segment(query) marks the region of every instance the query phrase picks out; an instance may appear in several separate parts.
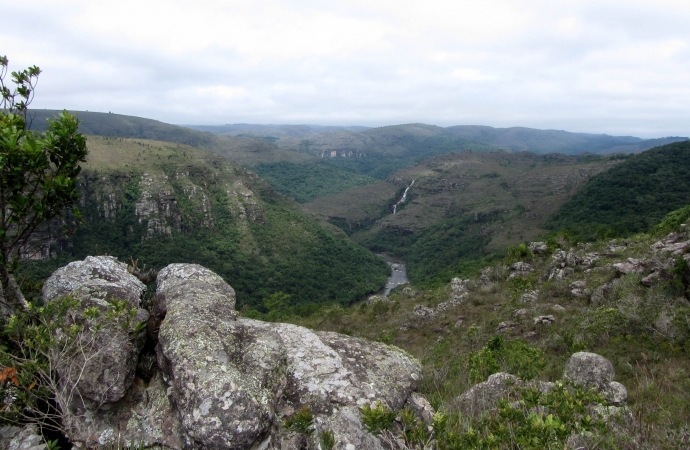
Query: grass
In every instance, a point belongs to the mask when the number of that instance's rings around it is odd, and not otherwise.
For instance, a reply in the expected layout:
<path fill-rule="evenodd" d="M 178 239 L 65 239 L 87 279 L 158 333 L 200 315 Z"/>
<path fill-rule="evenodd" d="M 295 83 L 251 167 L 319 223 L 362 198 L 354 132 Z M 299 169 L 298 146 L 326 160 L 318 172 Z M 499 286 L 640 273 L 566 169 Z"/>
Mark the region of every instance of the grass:
<path fill-rule="evenodd" d="M 389 298 L 389 302 L 364 303 L 347 308 L 332 308 L 294 322 L 316 329 L 339 332 L 392 344 L 406 350 L 422 362 L 425 376 L 420 389 L 436 409 L 453 415 L 453 399 L 470 388 L 479 378 L 472 374 L 471 356 L 486 350 L 500 322 L 511 321 L 515 324 L 502 336 L 506 343 L 520 343 L 543 351 L 543 368 L 535 373 L 537 380 L 555 381 L 561 378 L 566 361 L 573 352 L 585 350 L 601 354 L 612 362 L 616 371 L 616 379 L 628 388 L 628 404 L 635 420 L 633 428 L 635 441 L 633 448 L 684 448 L 690 441 L 690 303 L 670 280 L 647 288 L 640 285 L 641 275 L 631 274 L 620 276 L 611 265 L 632 258 L 661 258 L 648 250 L 656 238 L 648 235 L 638 235 L 623 241 L 594 243 L 575 247 L 574 252 L 581 254 L 596 252 L 602 256 L 591 268 L 577 267 L 573 274 L 564 279 L 548 279 L 552 260 L 550 254 L 543 257 L 528 256 L 523 259 L 536 269 L 529 282 L 506 280 L 507 266 L 516 260 L 515 256 L 494 262 L 493 281 L 488 284 L 480 284 L 475 277 L 470 283 L 469 299 L 462 305 L 454 307 L 425 321 L 411 314 L 416 305 L 435 307 L 451 298 L 449 285 L 417 292 L 409 288 L 396 290 Z M 570 283 L 584 279 L 588 294 L 606 282 L 612 284 L 600 304 L 590 304 L 589 295 L 578 297 L 571 292 Z M 557 322 L 552 326 L 535 325 L 532 319 L 539 315 L 553 315 Z M 540 291 L 535 303 L 522 303 L 521 294 L 532 287 Z M 515 311 L 522 308 L 530 310 L 526 316 L 516 316 Z M 499 370 L 511 370 L 508 364 L 500 363 Z M 618 247 L 611 252 L 611 243 Z M 565 309 L 554 309 L 555 304 Z"/>

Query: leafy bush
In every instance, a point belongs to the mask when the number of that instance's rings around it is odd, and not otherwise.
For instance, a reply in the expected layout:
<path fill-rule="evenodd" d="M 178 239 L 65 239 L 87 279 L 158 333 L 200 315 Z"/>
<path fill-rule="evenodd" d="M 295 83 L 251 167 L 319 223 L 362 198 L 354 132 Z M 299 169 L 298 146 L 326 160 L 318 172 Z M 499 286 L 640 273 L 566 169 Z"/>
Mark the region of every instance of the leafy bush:
<path fill-rule="evenodd" d="M 377 400 L 373 408 L 369 405 L 364 405 L 360 410 L 362 416 L 361 421 L 367 431 L 374 435 L 379 435 L 384 431 L 392 429 L 392 427 L 396 417 L 396 413 L 391 410 L 381 402 Z"/>
<path fill-rule="evenodd" d="M 502 371 L 513 374 L 524 380 L 530 380 L 537 376 L 545 366 L 543 358 L 543 350 L 530 346 L 524 342 L 517 340 L 505 342 L 501 336 L 493 336 L 483 348 L 467 355 L 467 364 L 470 380 L 475 383 L 485 381 L 489 375 Z"/>
<path fill-rule="evenodd" d="M 680 231 L 680 225 L 690 221 L 690 205 L 673 211 L 667 214 L 665 218 L 657 225 L 652 229 L 652 233 L 656 235 L 665 235 L 674 232 Z"/>

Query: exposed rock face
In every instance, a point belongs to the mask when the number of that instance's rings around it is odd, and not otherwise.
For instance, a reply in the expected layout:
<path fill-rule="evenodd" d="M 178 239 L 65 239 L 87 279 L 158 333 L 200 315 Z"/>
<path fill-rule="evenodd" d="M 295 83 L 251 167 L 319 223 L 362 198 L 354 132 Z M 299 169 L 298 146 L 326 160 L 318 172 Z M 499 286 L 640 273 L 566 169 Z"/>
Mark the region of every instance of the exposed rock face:
<path fill-rule="evenodd" d="M 60 389 L 56 398 L 63 412 L 64 424 L 72 441 L 94 445 L 102 435 L 112 433 L 110 422 L 104 416 L 121 416 L 123 399 L 133 383 L 138 355 L 144 343 L 144 332 L 132 336 L 122 323 L 114 320 L 104 322 L 101 328 L 92 328 L 92 323 L 83 315 L 86 308 L 97 308 L 103 317 L 114 309 L 111 302 L 118 300 L 128 302 L 130 308 L 138 308 L 146 287 L 141 282 L 127 271 L 127 266 L 113 257 L 88 257 L 83 261 L 77 261 L 57 270 L 45 283 L 43 289 L 44 301 L 49 302 L 70 294 L 81 301 L 79 308 L 68 316 L 65 320 L 84 326 L 84 330 L 73 345 L 63 349 L 63 357 L 56 358 L 57 371 L 60 378 Z M 148 311 L 139 308 L 134 319 L 135 323 L 148 321 Z"/>
<path fill-rule="evenodd" d="M 60 359 L 57 370 L 61 381 L 71 392 L 74 387 L 74 394 L 63 401 L 75 402 L 71 407 L 80 407 L 83 400 L 98 403 L 112 403 L 122 398 L 133 379 L 139 351 L 143 342 L 130 339 L 129 333 L 117 324 L 111 323 L 98 330 L 90 330 L 88 322 L 81 316 L 83 310 L 89 307 L 97 307 L 104 316 L 112 307 L 109 301 L 124 300 L 137 309 L 146 286 L 127 271 L 127 266 L 111 257 L 100 257 L 88 257 L 83 261 L 77 261 L 57 270 L 45 283 L 43 289 L 44 300 L 48 302 L 69 294 L 82 301 L 80 308 L 70 320 L 84 323 L 86 331 L 77 344 L 83 351 L 75 351 L 72 357 Z M 137 313 L 137 320 L 144 323 L 148 318 L 148 311 L 141 309 Z"/>
<path fill-rule="evenodd" d="M 161 326 L 157 350 L 160 366 L 170 387 L 168 394 L 180 415 L 184 445 L 191 448 L 249 448 L 255 445 L 265 448 L 280 448 L 284 433 L 281 416 L 288 416 L 307 404 L 314 415 L 316 431 L 332 430 L 341 448 L 380 449 L 379 441 L 363 429 L 359 419 L 359 407 L 378 399 L 393 409 L 401 409 L 421 378 L 419 364 L 400 351 L 384 345 L 332 333 L 317 333 L 295 325 L 267 323 L 248 319 L 237 319 L 234 310 L 234 291 L 213 273 L 199 266 L 175 264 L 160 271 L 156 300 L 157 310 L 166 312 Z"/>
<path fill-rule="evenodd" d="M 21 428 L 13 426 L 5 426 L 0 429 L 0 448 L 8 450 L 45 450 L 47 447 L 39 432 L 38 428 L 34 423 Z"/>
<path fill-rule="evenodd" d="M 509 278 L 513 278 L 519 276 L 525 276 L 530 274 L 534 270 L 530 264 L 523 262 L 517 262 L 510 266 L 510 272 Z"/>
<path fill-rule="evenodd" d="M 583 352 L 579 352 L 572 355 L 566 364 L 564 374 L 564 378 L 587 387 L 593 387 L 599 389 L 603 388 L 613 381 L 615 373 L 612 363 L 605 358 L 595 353 Z"/>
<path fill-rule="evenodd" d="M 339 449 L 383 449 L 380 440 L 366 431 L 361 424 L 359 407 L 379 400 L 395 411 L 408 404 L 424 421 L 430 421 L 434 410 L 423 397 L 413 393 L 421 378 L 420 364 L 403 352 L 387 345 L 327 332 L 313 332 L 303 327 L 236 318 L 234 290 L 216 274 L 201 266 L 189 264 L 173 264 L 160 271 L 153 315 L 160 327 L 156 349 L 159 369 L 148 382 L 133 376 L 140 350 L 139 339 L 106 327 L 109 339 L 107 347 L 97 347 L 93 362 L 77 361 L 88 370 L 74 386 L 87 394 L 74 401 L 60 403 L 69 437 L 78 446 L 92 448 L 116 444 L 154 446 L 176 449 L 283 449 L 298 441 L 283 428 L 284 419 L 307 405 L 314 416 L 315 435 L 297 439 L 314 447 L 321 431 L 333 431 Z M 145 287 L 114 258 L 98 257 L 71 264 L 57 271 L 45 284 L 44 293 L 47 302 L 69 293 L 82 300 L 82 307 L 95 305 L 107 309 L 110 300 L 121 299 L 136 307 Z M 71 367 L 59 368 L 61 376 L 69 383 Z M 142 321 L 149 317 L 140 313 Z"/>
<path fill-rule="evenodd" d="M 545 254 L 548 248 L 546 243 L 544 242 L 532 242 L 530 243 L 529 243 L 528 247 L 531 252 L 536 255 L 539 254 Z"/>
<path fill-rule="evenodd" d="M 520 384 L 520 379 L 508 373 L 497 373 L 488 377 L 487 381 L 477 384 L 457 398 L 454 403 L 459 412 L 468 416 L 475 416 L 496 407 L 501 399 L 509 399 L 514 396 L 516 387 Z"/>

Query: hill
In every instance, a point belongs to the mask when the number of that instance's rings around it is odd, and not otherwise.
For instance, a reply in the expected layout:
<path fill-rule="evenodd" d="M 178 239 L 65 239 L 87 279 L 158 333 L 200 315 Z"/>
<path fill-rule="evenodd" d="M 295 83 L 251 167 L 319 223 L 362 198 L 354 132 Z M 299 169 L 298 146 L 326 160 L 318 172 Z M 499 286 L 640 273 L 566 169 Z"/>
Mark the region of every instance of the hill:
<path fill-rule="evenodd" d="M 266 182 L 236 164 L 209 152 L 182 145 L 156 141 L 88 136 L 90 155 L 79 180 L 81 196 L 80 207 L 85 221 L 72 239 L 52 243 L 53 259 L 31 263 L 30 268 L 36 276 L 49 274 L 50 270 L 69 261 L 95 254 L 110 254 L 127 261 L 137 259 L 139 266 L 158 268 L 173 262 L 192 262 L 205 265 L 220 274 L 236 288 L 239 304 L 261 308 L 264 299 L 279 291 L 289 295 L 291 305 L 302 306 L 325 302 L 351 303 L 384 284 L 388 269 L 386 264 L 368 251 L 351 243 L 345 236 L 331 233 L 303 214 L 298 204 L 273 190 Z"/>
<path fill-rule="evenodd" d="M 439 276 L 446 281 L 455 272 L 459 261 L 475 259 L 508 246 L 536 238 L 541 233 L 546 232 L 545 223 L 590 177 L 615 165 L 619 161 L 608 157 L 549 155 L 537 155 L 530 153 L 486 153 L 465 152 L 434 157 L 396 173 L 384 181 L 358 188 L 333 196 L 318 199 L 305 205 L 308 210 L 343 229 L 355 241 L 377 252 L 385 252 L 408 259 L 408 272 L 412 283 L 425 283 Z M 393 205 L 399 201 L 408 186 L 406 201 L 399 204 L 393 214 Z"/>
<path fill-rule="evenodd" d="M 642 234 L 626 240 L 603 240 L 571 247 L 566 240 L 533 247 L 539 251 L 497 259 L 472 276 L 425 291 L 403 285 L 387 298 L 373 297 L 366 303 L 346 308 L 327 308 L 307 318 L 293 316 L 285 319 L 316 330 L 342 333 L 392 344 L 419 358 L 425 370 L 420 392 L 428 398 L 435 409 L 444 413 L 456 434 L 474 433 L 475 440 L 453 448 L 516 448 L 516 433 L 526 442 L 540 442 L 529 448 L 550 448 L 541 432 L 546 421 L 570 427 L 575 425 L 573 405 L 582 405 L 583 397 L 575 394 L 570 386 L 564 399 L 540 395 L 550 384 L 561 381 L 568 359 L 576 352 L 594 352 L 610 360 L 609 377 L 624 386 L 616 402 L 609 396 L 605 407 L 583 408 L 592 420 L 605 418 L 612 430 L 604 426 L 591 430 L 598 438 L 590 445 L 570 445 L 569 433 L 548 436 L 549 442 L 562 441 L 553 448 L 669 449 L 687 448 L 687 424 L 690 419 L 690 381 L 687 362 L 690 352 L 690 311 L 687 307 L 690 296 L 690 206 L 681 215 L 675 214 L 662 235 Z M 500 388 L 500 378 L 486 379 L 498 372 L 513 374 L 521 380 L 510 378 L 514 383 L 536 380 L 538 389 L 517 390 L 515 397 Z M 491 399 L 478 399 L 471 410 L 462 403 L 473 396 Z M 517 414 L 513 408 L 534 405 Z M 502 396 L 508 397 L 505 405 L 496 401 Z M 503 429 L 519 430 L 513 434 L 499 431 Z M 481 436 L 486 447 L 476 446 Z M 471 416 L 486 412 L 484 419 Z"/>
<path fill-rule="evenodd" d="M 690 142 L 686 141 L 658 147 L 630 157 L 610 170 L 592 178 L 583 189 L 562 206 L 549 221 L 547 226 L 552 230 L 568 229 L 579 239 L 590 240 L 599 237 L 619 235 L 624 236 L 645 231 L 660 220 L 670 211 L 690 203 Z"/>

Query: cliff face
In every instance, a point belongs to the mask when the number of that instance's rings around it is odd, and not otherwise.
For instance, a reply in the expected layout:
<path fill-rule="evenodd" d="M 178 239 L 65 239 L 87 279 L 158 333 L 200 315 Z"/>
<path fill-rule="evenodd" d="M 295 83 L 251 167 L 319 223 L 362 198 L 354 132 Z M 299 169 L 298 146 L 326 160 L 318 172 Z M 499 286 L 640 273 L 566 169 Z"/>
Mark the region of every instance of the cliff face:
<path fill-rule="evenodd" d="M 44 300 L 49 303 L 67 294 L 79 300 L 66 319 L 87 323 L 75 341 L 83 358 L 60 358 L 68 352 L 56 352 L 55 362 L 62 380 L 56 396 L 67 435 L 78 446 L 90 448 L 118 444 L 179 449 L 285 449 L 316 448 L 321 435 L 330 433 L 340 449 L 383 449 L 383 441 L 367 431 L 360 418 L 359 408 L 379 401 L 396 411 L 406 405 L 433 411 L 425 399 L 413 393 L 422 377 L 419 363 L 398 348 L 334 333 L 316 333 L 299 326 L 237 318 L 234 290 L 218 275 L 201 266 L 190 264 L 171 264 L 158 273 L 155 299 L 148 304 L 151 315 L 140 302 L 145 287 L 128 272 L 128 267 L 111 257 L 87 257 L 57 270 L 44 284 Z M 141 346 L 130 345 L 146 335 L 139 326 L 128 335 L 127 330 L 108 321 L 98 325 L 83 319 L 96 308 L 108 318 L 115 298 L 127 298 L 139 324 L 148 323 L 149 353 L 140 354 Z M 308 428 L 295 430 L 287 426 L 287 420 L 305 411 L 309 415 Z M 141 378 L 137 363 L 154 356 L 147 381 Z M 84 367 L 80 377 L 68 376 Z"/>
<path fill-rule="evenodd" d="M 137 260 L 140 266 L 159 268 L 173 262 L 186 261 L 204 264 L 217 272 L 236 287 L 240 304 L 260 306 L 263 299 L 278 291 L 290 294 L 293 304 L 328 302 L 352 302 L 383 285 L 387 272 L 386 265 L 372 254 L 341 237 L 332 235 L 315 221 L 305 216 L 297 203 L 277 193 L 255 174 L 221 157 L 189 147 L 152 141 L 89 137 L 90 156 L 79 179 L 80 208 L 84 221 L 74 236 L 53 244 L 49 251 L 33 252 L 31 257 L 45 261 L 32 263 L 34 267 L 41 266 L 44 271 L 54 269 L 57 263 L 82 258 L 90 254 L 108 254 L 127 260 Z"/>

